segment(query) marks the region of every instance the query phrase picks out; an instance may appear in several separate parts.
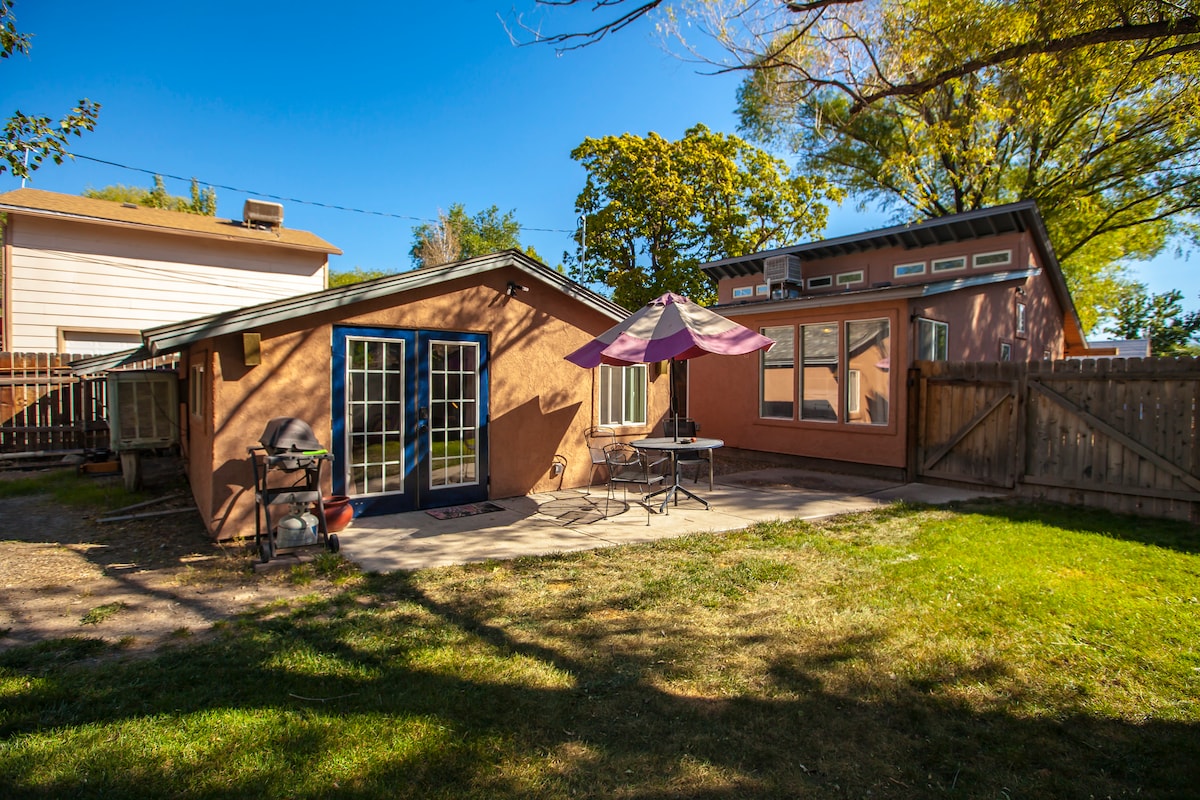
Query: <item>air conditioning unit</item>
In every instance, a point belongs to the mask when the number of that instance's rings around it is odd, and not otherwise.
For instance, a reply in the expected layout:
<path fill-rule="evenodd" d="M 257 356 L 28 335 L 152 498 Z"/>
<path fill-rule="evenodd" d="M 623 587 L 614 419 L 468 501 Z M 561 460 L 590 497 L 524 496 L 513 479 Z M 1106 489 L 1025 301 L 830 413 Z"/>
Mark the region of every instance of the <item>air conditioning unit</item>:
<path fill-rule="evenodd" d="M 284 217 L 282 204 L 251 199 L 247 199 L 244 204 L 243 221 L 246 226 L 274 228 L 282 227 Z"/>
<path fill-rule="evenodd" d="M 764 261 L 764 282 L 770 285 L 785 283 L 800 285 L 802 281 L 801 261 L 799 257 L 791 254 L 767 257 Z"/>
<path fill-rule="evenodd" d="M 147 370 L 111 371 L 106 377 L 107 411 L 110 430 L 110 448 L 117 452 L 168 447 L 179 443 L 179 378 L 175 372 Z"/>

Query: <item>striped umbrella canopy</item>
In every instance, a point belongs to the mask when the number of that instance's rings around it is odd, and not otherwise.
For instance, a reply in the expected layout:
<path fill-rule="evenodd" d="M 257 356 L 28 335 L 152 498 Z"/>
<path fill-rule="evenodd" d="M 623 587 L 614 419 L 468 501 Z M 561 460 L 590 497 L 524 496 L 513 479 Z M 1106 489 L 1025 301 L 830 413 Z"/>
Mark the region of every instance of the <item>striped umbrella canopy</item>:
<path fill-rule="evenodd" d="M 670 360 L 685 360 L 708 354 L 741 355 L 771 347 L 775 341 L 694 303 L 687 298 L 673 293 L 667 293 L 652 301 L 625 320 L 564 358 L 583 368 L 592 368 L 602 364 L 621 366 Z"/>

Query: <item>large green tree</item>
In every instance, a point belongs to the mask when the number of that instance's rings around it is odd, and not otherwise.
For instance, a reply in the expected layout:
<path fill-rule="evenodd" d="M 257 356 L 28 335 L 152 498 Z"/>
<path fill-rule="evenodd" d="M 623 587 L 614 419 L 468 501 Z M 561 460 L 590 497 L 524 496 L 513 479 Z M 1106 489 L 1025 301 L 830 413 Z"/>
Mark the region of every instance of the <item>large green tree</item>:
<path fill-rule="evenodd" d="M 149 207 L 210 216 L 215 216 L 217 209 L 217 197 L 214 187 L 201 188 L 197 179 L 192 178 L 189 198 L 171 195 L 167 191 L 162 177 L 155 174 L 153 187 L 149 189 L 134 186 L 112 185 L 99 189 L 86 189 L 82 195 L 91 198 L 130 203 Z"/>
<path fill-rule="evenodd" d="M 532 258 L 541 260 L 536 250 L 520 243 L 521 224 L 515 219 L 515 209 L 501 214 L 497 206 L 493 205 L 472 216 L 468 215 L 462 203 L 451 204 L 449 213 L 440 213 L 437 221 L 422 224 L 413 228 L 414 243 L 410 254 L 417 268 L 433 266 L 510 249 L 522 250 Z"/>
<path fill-rule="evenodd" d="M 49 116 L 28 114 L 16 109 L 5 122 L 0 139 L 0 174 L 9 171 L 17 177 L 26 178 L 48 158 L 58 164 L 68 157 L 67 148 L 69 138 L 94 129 L 100 105 L 85 98 L 79 101 L 78 105 L 55 123 Z M 30 50 L 30 34 L 18 32 L 12 0 L 0 0 L 0 58 L 7 58 L 16 53 L 27 55 Z"/>
<path fill-rule="evenodd" d="M 1037 200 L 1086 327 L 1090 328 L 1122 295 L 1125 265 L 1157 255 L 1174 235 L 1191 232 L 1200 196 L 1200 118 L 1189 110 L 1200 104 L 1200 54 L 1188 49 L 1139 60 L 1131 48 L 1146 52 L 1146 43 L 1105 43 L 1061 53 L 1021 55 L 996 66 L 938 82 L 924 91 L 877 97 L 867 87 L 886 69 L 878 64 L 911 63 L 915 75 L 938 69 L 971 51 L 970 37 L 986 35 L 991 2 L 971 0 L 951 6 L 933 3 L 881 2 L 881 20 L 860 23 L 851 50 L 873 63 L 854 78 L 850 54 L 829 57 L 834 35 L 824 32 L 789 39 L 771 53 L 778 66 L 751 73 L 742 88 L 740 109 L 744 125 L 756 138 L 791 144 L 811 168 L 826 173 L 861 197 L 889 204 L 907 218 L 933 217 L 1023 199 Z M 996 13 L 1011 25 L 1038 21 L 1008 14 L 1006 5 Z M 1047 37 L 1065 33 L 1051 20 L 1043 21 Z"/>
<path fill-rule="evenodd" d="M 1135 283 L 1130 285 L 1120 298 L 1106 329 L 1114 335 L 1126 339 L 1149 338 L 1151 345 L 1151 354 L 1155 356 L 1183 356 L 1200 354 L 1195 338 L 1200 329 L 1200 312 L 1185 312 L 1182 307 L 1183 295 L 1178 289 L 1158 294 L 1148 294 L 1145 284 Z"/>
<path fill-rule="evenodd" d="M 793 174 L 784 162 L 734 136 L 713 132 L 699 124 L 675 142 L 652 133 L 645 137 L 628 134 L 586 140 L 571 153 L 587 170 L 587 181 L 575 204 L 586 223 L 580 231 L 583 241 L 573 274 L 582 281 L 610 286 L 614 301 L 632 310 L 668 290 L 683 294 L 701 303 L 715 300 L 714 283 L 698 268 L 701 263 L 795 243 L 822 231 L 829 213 L 825 200 L 840 201 L 842 193 L 822 179 Z"/>

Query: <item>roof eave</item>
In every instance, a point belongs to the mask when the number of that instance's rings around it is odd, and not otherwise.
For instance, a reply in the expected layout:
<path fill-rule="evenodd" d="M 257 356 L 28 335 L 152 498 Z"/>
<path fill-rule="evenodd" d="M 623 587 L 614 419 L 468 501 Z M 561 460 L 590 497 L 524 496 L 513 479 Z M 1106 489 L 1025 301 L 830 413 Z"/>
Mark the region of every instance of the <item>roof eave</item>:
<path fill-rule="evenodd" d="M 194 230 L 141 222 L 117 220 L 74 213 L 0 203 L 0 213 L 14 214 L 49 219 L 63 219 L 125 229 L 129 229 L 229 242 L 250 245 L 258 245 L 334 255 L 343 255 L 342 250 L 326 242 L 321 245 L 299 243 L 265 239 L 253 239 L 219 232 Z"/>
<path fill-rule="evenodd" d="M 515 249 L 442 266 L 415 270 L 344 287 L 307 294 L 143 331 L 144 342 L 154 355 L 175 352 L 199 340 L 240 332 L 292 319 L 298 316 L 324 312 L 441 282 L 485 273 L 503 267 L 512 266 L 582 302 L 617 322 L 627 318 L 629 311 L 574 282 Z"/>

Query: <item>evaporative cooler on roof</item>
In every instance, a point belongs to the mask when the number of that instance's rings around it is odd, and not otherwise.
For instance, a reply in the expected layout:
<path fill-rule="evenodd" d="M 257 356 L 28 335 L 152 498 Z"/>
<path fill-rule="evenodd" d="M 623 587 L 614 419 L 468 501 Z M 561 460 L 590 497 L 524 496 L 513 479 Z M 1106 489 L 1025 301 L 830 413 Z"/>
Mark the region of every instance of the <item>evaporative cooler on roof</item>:
<path fill-rule="evenodd" d="M 772 298 L 795 296 L 802 287 L 802 278 L 801 261 L 798 256 L 790 254 L 767 257 L 764 261 L 764 281 L 770 288 Z"/>

